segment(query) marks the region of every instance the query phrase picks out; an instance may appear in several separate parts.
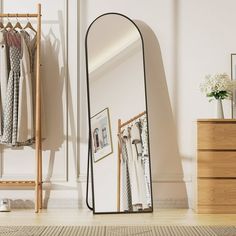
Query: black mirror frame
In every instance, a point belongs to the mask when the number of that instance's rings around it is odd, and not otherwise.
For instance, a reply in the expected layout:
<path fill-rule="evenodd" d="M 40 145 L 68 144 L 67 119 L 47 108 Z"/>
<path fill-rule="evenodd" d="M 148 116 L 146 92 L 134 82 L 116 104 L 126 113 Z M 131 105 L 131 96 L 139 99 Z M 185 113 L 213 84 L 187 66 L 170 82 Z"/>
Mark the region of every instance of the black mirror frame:
<path fill-rule="evenodd" d="M 92 22 L 89 26 L 86 32 L 85 41 L 85 51 L 86 73 L 87 91 L 88 113 L 88 124 L 89 130 L 88 151 L 88 161 L 87 184 L 86 199 L 86 203 L 89 209 L 93 211 L 93 214 L 126 214 L 147 213 L 152 213 L 153 211 L 153 190 L 152 183 L 151 164 L 150 145 L 149 124 L 148 110 L 147 93 L 146 71 L 145 66 L 145 59 L 144 42 L 143 37 L 140 30 L 134 21 L 132 20 L 128 17 L 120 13 L 113 12 L 109 12 L 99 16 L 94 20 Z M 96 212 L 95 207 L 94 186 L 93 166 L 92 149 L 91 121 L 90 102 L 89 78 L 88 59 L 88 47 L 87 42 L 88 36 L 90 29 L 95 22 L 100 18 L 106 15 L 111 15 L 109 14 L 113 14 L 121 16 L 125 18 L 131 22 L 134 25 L 138 31 L 140 35 L 142 44 L 143 64 L 144 79 L 145 97 L 146 114 L 147 120 L 148 142 L 149 163 L 150 177 L 151 199 L 152 206 L 150 211 L 146 211 L 122 212 Z M 92 194 L 92 207 L 89 205 L 88 200 L 88 193 L 89 167 L 89 163 L 91 163 L 91 172 Z"/>

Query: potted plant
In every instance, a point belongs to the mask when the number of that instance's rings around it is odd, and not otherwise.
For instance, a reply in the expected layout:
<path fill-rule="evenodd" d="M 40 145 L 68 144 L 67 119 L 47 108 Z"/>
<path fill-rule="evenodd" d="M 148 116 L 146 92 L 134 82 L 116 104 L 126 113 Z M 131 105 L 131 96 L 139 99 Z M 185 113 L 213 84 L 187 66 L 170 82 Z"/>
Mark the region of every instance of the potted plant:
<path fill-rule="evenodd" d="M 227 99 L 231 99 L 233 91 L 236 87 L 235 81 L 232 81 L 226 73 L 222 73 L 224 74 L 206 75 L 204 81 L 200 84 L 200 88 L 203 93 L 209 98 L 209 102 L 210 102 L 215 99 L 217 102 L 217 118 L 222 119 L 224 119 L 224 114 L 223 109 L 222 100 Z"/>

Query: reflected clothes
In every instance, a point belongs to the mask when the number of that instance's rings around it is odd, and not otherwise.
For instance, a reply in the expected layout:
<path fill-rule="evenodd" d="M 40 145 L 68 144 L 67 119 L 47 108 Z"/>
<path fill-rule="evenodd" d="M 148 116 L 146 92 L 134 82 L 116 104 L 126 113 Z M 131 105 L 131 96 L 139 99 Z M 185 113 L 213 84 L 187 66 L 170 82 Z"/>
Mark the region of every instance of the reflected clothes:
<path fill-rule="evenodd" d="M 124 193 L 127 188 L 125 178 L 127 178 L 127 173 L 124 166 L 128 166 L 128 170 L 131 188 L 132 204 L 134 210 L 140 210 L 147 209 L 151 207 L 151 198 L 150 175 L 148 149 L 148 145 L 147 126 L 146 115 L 140 119 L 124 129 L 121 134 L 122 141 L 120 142 L 122 153 L 122 168 L 121 172 L 122 180 L 122 196 L 126 196 L 128 192 Z M 127 201 L 127 198 L 123 197 L 122 200 L 122 206 L 126 206 L 128 203 L 123 201 Z"/>
<path fill-rule="evenodd" d="M 150 174 L 151 176 L 150 169 L 148 145 L 148 134 L 147 123 L 147 119 L 145 115 L 144 117 L 140 119 L 141 141 L 142 139 L 142 163 L 144 172 L 145 184 L 146 193 L 147 201 L 148 206 L 150 207 L 152 203 L 151 198 L 151 187 Z"/>
<path fill-rule="evenodd" d="M 30 60 L 30 52 L 25 39 L 30 36 L 23 29 L 20 33 L 12 29 L 4 32 L 5 36 L 6 49 L 7 49 L 5 54 L 6 64 L 10 63 L 10 71 L 7 70 L 7 82 L 1 72 L 0 82 L 1 90 L 1 101 L 4 101 L 1 112 L 2 118 L 0 143 L 10 146 L 20 146 L 32 144 L 34 140 L 34 133 L 33 102 L 33 94 L 31 72 L 31 67 L 32 63 Z M 1 71 L 5 68 L 4 63 L 1 62 Z"/>
<path fill-rule="evenodd" d="M 137 175 L 136 171 L 137 171 L 136 165 L 135 161 L 136 162 L 135 158 L 133 155 L 132 145 L 131 141 L 130 132 L 130 127 L 129 127 L 125 129 L 123 133 L 123 138 L 124 138 L 127 150 L 128 158 L 128 166 L 129 170 L 131 187 L 132 203 L 133 206 L 139 204 L 140 204 L 139 189 L 139 187 L 137 179 Z M 124 174 L 123 172 L 122 175 Z"/>
<path fill-rule="evenodd" d="M 147 204 L 147 200 L 145 190 L 145 185 L 144 170 L 142 164 L 142 150 L 141 135 L 139 127 L 139 122 L 135 122 L 137 123 L 133 124 L 130 130 L 130 136 L 132 145 L 132 149 L 135 166 L 136 179 L 138 187 L 139 195 L 139 199 L 138 204 L 140 204 L 142 205 L 142 209 L 144 209 L 148 208 Z"/>
<path fill-rule="evenodd" d="M 124 138 L 120 135 L 119 134 L 119 139 L 122 155 L 121 161 L 122 171 L 122 206 L 121 206 L 123 211 L 131 211 L 133 210 L 132 205 L 132 198 L 131 189 L 130 176 L 128 164 L 128 155 L 127 150 L 125 136 Z"/>

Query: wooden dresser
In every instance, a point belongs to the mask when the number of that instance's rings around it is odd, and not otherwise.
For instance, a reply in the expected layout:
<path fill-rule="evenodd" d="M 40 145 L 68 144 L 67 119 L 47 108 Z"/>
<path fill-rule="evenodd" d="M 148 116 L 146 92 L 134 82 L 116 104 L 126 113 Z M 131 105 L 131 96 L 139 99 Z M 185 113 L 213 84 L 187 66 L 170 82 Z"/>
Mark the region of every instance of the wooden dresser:
<path fill-rule="evenodd" d="M 236 213 L 236 119 L 225 119 L 221 120 L 217 119 L 202 119 L 197 121 L 198 142 L 197 146 L 198 150 L 197 159 L 198 168 L 197 172 L 198 190 L 198 202 L 197 200 L 198 213 Z"/>

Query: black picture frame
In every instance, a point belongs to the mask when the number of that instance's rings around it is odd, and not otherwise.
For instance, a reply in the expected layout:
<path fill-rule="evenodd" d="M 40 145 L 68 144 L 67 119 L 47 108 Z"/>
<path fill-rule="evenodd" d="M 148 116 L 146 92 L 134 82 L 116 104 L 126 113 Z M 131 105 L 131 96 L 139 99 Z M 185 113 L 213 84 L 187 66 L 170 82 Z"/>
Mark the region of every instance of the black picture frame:
<path fill-rule="evenodd" d="M 96 157 L 95 152 L 93 147 L 92 150 L 93 160 L 95 163 L 100 161 L 106 157 L 112 154 L 113 152 L 113 145 L 111 131 L 110 116 L 109 112 L 109 108 L 108 107 L 104 109 L 97 113 L 93 116 L 90 118 L 91 122 L 91 128 L 93 125 L 93 120 L 102 115 L 102 118 L 106 118 L 107 120 L 107 127 L 108 133 L 107 131 L 109 138 L 109 147 L 107 151 L 103 154 L 98 154 L 98 157 Z M 94 141 L 94 139 L 93 134 L 92 136 L 92 145 Z M 99 117 L 98 119 L 100 119 Z"/>

